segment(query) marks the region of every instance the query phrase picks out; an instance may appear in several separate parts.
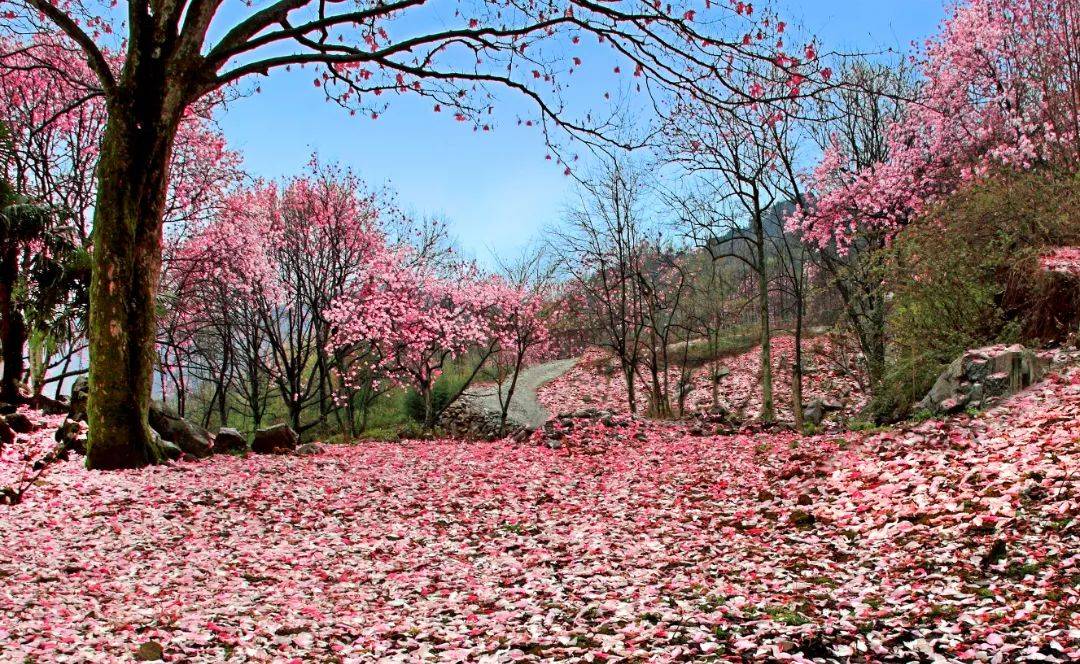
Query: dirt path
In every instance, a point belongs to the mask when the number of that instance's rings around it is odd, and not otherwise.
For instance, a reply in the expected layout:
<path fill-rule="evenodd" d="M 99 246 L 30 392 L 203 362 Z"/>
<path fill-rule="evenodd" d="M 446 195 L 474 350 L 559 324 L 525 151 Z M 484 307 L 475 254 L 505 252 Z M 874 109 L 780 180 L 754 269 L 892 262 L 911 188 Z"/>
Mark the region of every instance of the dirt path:
<path fill-rule="evenodd" d="M 508 420 L 532 428 L 537 428 L 543 425 L 551 416 L 537 400 L 536 392 L 540 387 L 570 370 L 576 363 L 577 359 L 567 359 L 554 361 L 526 368 L 519 376 L 508 412 Z M 494 414 L 500 413 L 500 406 L 497 392 L 494 384 L 470 389 L 466 394 L 470 403 Z"/>

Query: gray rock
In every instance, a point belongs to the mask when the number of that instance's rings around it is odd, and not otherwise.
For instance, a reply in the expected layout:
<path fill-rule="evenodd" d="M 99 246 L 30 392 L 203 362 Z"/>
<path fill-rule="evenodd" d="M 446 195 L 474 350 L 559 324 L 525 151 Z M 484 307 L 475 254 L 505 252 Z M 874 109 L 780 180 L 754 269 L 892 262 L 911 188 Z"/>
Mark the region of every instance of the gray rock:
<path fill-rule="evenodd" d="M 259 429 L 255 433 L 251 448 L 253 452 L 261 454 L 282 453 L 290 453 L 296 451 L 299 444 L 299 435 L 286 424 L 282 423 L 265 429 Z"/>
<path fill-rule="evenodd" d="M 178 459 L 183 453 L 180 447 L 170 441 L 164 440 L 157 431 L 152 430 L 151 446 L 156 452 L 156 457 L 173 460 Z"/>
<path fill-rule="evenodd" d="M 821 399 L 815 399 L 805 406 L 803 412 L 803 420 L 816 426 L 820 425 L 824 419 L 826 413 L 825 404 Z"/>
<path fill-rule="evenodd" d="M 86 454 L 86 442 L 87 438 L 80 422 L 68 417 L 57 430 L 54 436 L 56 441 L 62 445 L 66 449 L 84 455 Z"/>
<path fill-rule="evenodd" d="M 1045 375 L 1046 366 L 1032 351 L 1018 344 L 1010 346 L 995 346 L 969 350 L 956 359 L 941 373 L 924 399 L 918 403 L 918 408 L 936 414 L 946 414 L 956 412 L 968 407 L 985 408 L 995 399 L 1017 393 L 1038 381 Z"/>
<path fill-rule="evenodd" d="M 248 451 L 248 443 L 246 437 L 234 428 L 224 427 L 219 430 L 214 440 L 213 451 L 220 454 L 243 453 Z"/>
<path fill-rule="evenodd" d="M 307 443 L 299 446 L 296 450 L 296 454 L 303 456 L 318 455 L 325 452 L 325 448 L 318 443 Z"/>
<path fill-rule="evenodd" d="M 78 421 L 85 421 L 87 418 L 87 405 L 89 389 L 88 378 L 85 374 L 75 379 L 72 388 L 69 407 L 69 418 Z"/>
<path fill-rule="evenodd" d="M 184 453 L 199 458 L 209 457 L 213 452 L 213 439 L 209 431 L 180 417 L 159 404 L 152 404 L 149 413 L 149 424 L 164 440 L 172 443 L 181 449 Z"/>

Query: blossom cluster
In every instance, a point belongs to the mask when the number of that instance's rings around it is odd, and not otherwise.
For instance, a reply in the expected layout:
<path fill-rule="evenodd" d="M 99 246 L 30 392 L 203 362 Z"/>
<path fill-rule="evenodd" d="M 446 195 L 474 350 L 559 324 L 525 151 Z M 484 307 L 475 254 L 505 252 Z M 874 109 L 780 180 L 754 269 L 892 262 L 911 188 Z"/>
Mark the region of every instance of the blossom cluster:
<path fill-rule="evenodd" d="M 1076 127 L 1078 85 L 1075 68 L 1070 66 L 1080 52 L 1080 42 L 1072 26 L 1077 7 L 1072 0 L 968 0 L 956 5 L 936 36 L 927 41 L 918 57 L 923 81 L 917 99 L 906 104 L 902 118 L 887 128 L 888 159 L 878 163 L 860 166 L 836 138 L 811 176 L 811 202 L 789 220 L 789 228 L 800 231 L 808 241 L 846 251 L 860 230 L 868 229 L 890 236 L 965 183 L 999 169 L 1027 170 L 1042 164 L 1071 164 L 1075 161 L 1080 140 Z"/>

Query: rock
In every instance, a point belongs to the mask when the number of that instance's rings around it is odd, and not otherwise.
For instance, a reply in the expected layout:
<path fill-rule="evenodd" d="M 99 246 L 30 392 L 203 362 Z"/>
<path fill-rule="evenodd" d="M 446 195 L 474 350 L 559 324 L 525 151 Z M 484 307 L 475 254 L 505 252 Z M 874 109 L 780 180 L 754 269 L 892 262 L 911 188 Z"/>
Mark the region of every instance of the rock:
<path fill-rule="evenodd" d="M 820 425 L 824 418 L 826 413 L 824 403 L 821 399 L 816 399 L 804 407 L 803 414 L 803 420 L 816 426 Z"/>
<path fill-rule="evenodd" d="M 803 493 L 799 495 L 797 499 L 797 504 L 800 506 L 808 506 L 813 504 L 813 498 L 808 494 Z"/>
<path fill-rule="evenodd" d="M 16 433 L 12 427 L 8 424 L 3 416 L 0 416 L 0 449 L 5 445 L 9 445 L 15 442 L 16 438 Z"/>
<path fill-rule="evenodd" d="M 811 423 L 815 426 L 820 425 L 828 413 L 843 411 L 844 407 L 842 403 L 835 401 L 826 401 L 820 398 L 815 398 L 808 404 L 804 405 L 803 417 L 805 422 Z"/>
<path fill-rule="evenodd" d="M 995 399 L 1017 393 L 1041 379 L 1047 368 L 1034 352 L 1020 344 L 1009 346 L 1001 345 L 968 350 L 950 364 L 939 376 L 931 389 L 923 400 L 919 402 L 918 408 L 935 414 L 946 414 L 956 412 L 968 407 L 982 409 L 990 405 Z"/>
<path fill-rule="evenodd" d="M 65 449 L 84 455 L 86 454 L 86 442 L 87 438 L 81 422 L 68 417 L 57 430 L 54 436 L 56 441 L 65 447 Z"/>
<path fill-rule="evenodd" d="M 233 428 L 223 427 L 219 431 L 214 440 L 213 451 L 219 454 L 244 453 L 249 452 L 248 443 L 246 437 L 237 430 Z"/>
<path fill-rule="evenodd" d="M 440 416 L 439 425 L 451 437 L 468 440 L 494 440 L 504 437 L 514 438 L 522 431 L 532 431 L 525 423 L 515 421 L 512 416 L 508 417 L 504 430 L 500 431 L 500 414 L 484 408 L 482 404 L 475 402 L 469 395 L 465 395 L 445 410 Z"/>
<path fill-rule="evenodd" d="M 312 442 L 314 443 L 307 443 L 299 446 L 296 450 L 296 454 L 303 456 L 316 455 L 324 453 L 325 449 L 321 444 Z"/>
<path fill-rule="evenodd" d="M 211 434 L 205 429 L 180 417 L 159 404 L 152 404 L 149 413 L 149 424 L 164 440 L 172 443 L 185 453 L 198 458 L 204 458 L 210 456 L 213 452 L 213 440 Z"/>
<path fill-rule="evenodd" d="M 87 418 L 87 403 L 89 390 L 88 379 L 87 375 L 82 375 L 75 380 L 72 386 L 69 408 L 69 418 L 78 421 L 85 421 Z"/>
<path fill-rule="evenodd" d="M 31 433 L 37 430 L 37 425 L 25 414 L 16 412 L 3 416 L 6 423 L 12 430 L 18 433 Z"/>
<path fill-rule="evenodd" d="M 163 439 L 157 431 L 152 430 L 151 446 L 156 450 L 158 457 L 173 460 L 179 458 L 183 452 L 175 443 Z"/>
<path fill-rule="evenodd" d="M 265 429 L 259 429 L 255 433 L 251 448 L 253 452 L 262 454 L 283 453 L 295 452 L 299 443 L 299 435 L 286 424 L 282 423 Z"/>
<path fill-rule="evenodd" d="M 163 645 L 155 641 L 149 641 L 140 645 L 134 653 L 134 659 L 137 661 L 162 661 L 164 657 Z"/>

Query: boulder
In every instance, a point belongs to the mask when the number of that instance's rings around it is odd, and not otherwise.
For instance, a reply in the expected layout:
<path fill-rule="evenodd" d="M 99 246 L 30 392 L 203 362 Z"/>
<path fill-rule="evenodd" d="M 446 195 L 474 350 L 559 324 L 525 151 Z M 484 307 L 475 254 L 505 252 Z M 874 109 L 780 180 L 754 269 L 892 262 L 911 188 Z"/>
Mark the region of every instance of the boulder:
<path fill-rule="evenodd" d="M 251 448 L 253 452 L 262 454 L 283 453 L 291 453 L 297 449 L 299 442 L 299 435 L 286 424 L 282 423 L 265 429 L 259 429 L 255 433 Z"/>
<path fill-rule="evenodd" d="M 827 414 L 842 411 L 844 407 L 842 403 L 831 401 L 826 401 L 820 398 L 815 398 L 808 404 L 804 405 L 803 417 L 805 422 L 811 423 L 816 426 L 820 425 Z"/>
<path fill-rule="evenodd" d="M 149 413 L 149 423 L 152 429 L 158 433 L 164 441 L 172 443 L 185 453 L 198 458 L 204 458 L 213 454 L 213 439 L 209 431 L 180 417 L 159 404 L 152 404 Z"/>
<path fill-rule="evenodd" d="M 87 420 L 87 404 L 89 389 L 87 376 L 83 375 L 76 378 L 72 386 L 68 415 L 70 419 L 81 421 Z"/>
<path fill-rule="evenodd" d="M 1045 376 L 1046 366 L 1034 352 L 1018 344 L 1008 346 L 1001 345 L 969 350 L 952 362 L 940 375 L 924 399 L 918 403 L 918 408 L 935 414 L 947 414 L 957 412 L 969 407 L 979 409 L 986 408 L 999 398 L 1014 394 L 1028 387 Z"/>
<path fill-rule="evenodd" d="M 214 440 L 213 451 L 220 454 L 243 453 L 248 451 L 248 443 L 246 437 L 234 428 L 222 427 L 219 431 Z"/>
<path fill-rule="evenodd" d="M 312 443 L 307 443 L 299 446 L 296 450 L 296 454 L 303 456 L 316 455 L 322 454 L 326 449 L 318 443 Z"/>
<path fill-rule="evenodd" d="M 163 439 L 157 431 L 152 430 L 151 446 L 156 452 L 156 457 L 173 460 L 180 458 L 183 452 L 175 443 Z"/>
<path fill-rule="evenodd" d="M 817 426 L 821 424 L 825 416 L 824 404 L 821 399 L 816 399 L 804 407 L 803 414 L 803 421 Z"/>
<path fill-rule="evenodd" d="M 87 438 L 86 433 L 81 422 L 68 417 L 57 430 L 54 436 L 56 441 L 66 449 L 84 455 L 86 454 L 86 444 Z"/>
<path fill-rule="evenodd" d="M 37 430 L 37 425 L 25 414 L 17 412 L 2 416 L 6 423 L 11 429 L 17 433 L 22 433 L 26 434 L 31 433 Z"/>

